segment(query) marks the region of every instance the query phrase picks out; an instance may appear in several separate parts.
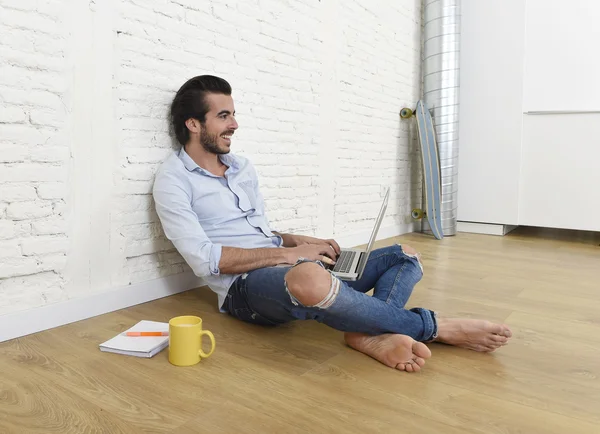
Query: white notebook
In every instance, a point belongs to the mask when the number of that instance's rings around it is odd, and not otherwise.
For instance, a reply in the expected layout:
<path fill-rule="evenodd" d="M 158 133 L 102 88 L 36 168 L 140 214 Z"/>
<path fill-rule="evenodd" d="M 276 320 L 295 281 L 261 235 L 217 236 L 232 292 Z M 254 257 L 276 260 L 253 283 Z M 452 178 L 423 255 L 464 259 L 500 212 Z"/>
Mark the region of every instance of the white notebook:
<path fill-rule="evenodd" d="M 101 351 L 146 358 L 152 357 L 159 352 L 168 346 L 169 340 L 169 336 L 145 337 L 131 337 L 123 335 L 125 332 L 134 331 L 150 331 L 169 332 L 169 327 L 168 323 L 143 320 L 139 322 L 134 326 L 109 340 L 99 345 Z"/>

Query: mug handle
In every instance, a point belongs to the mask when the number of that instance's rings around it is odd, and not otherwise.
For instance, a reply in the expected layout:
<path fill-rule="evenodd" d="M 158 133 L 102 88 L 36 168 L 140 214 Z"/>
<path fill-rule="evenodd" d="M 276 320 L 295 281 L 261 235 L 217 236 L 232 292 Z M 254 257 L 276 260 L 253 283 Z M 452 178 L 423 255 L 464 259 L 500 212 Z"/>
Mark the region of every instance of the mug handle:
<path fill-rule="evenodd" d="M 208 354 L 204 353 L 201 347 L 198 354 L 203 358 L 206 358 L 210 356 L 214 351 L 215 347 L 215 340 L 214 336 L 211 331 L 205 330 L 203 330 L 199 332 L 199 337 L 201 341 L 201 346 L 202 344 L 202 335 L 206 335 L 210 338 L 211 342 L 211 349 Z"/>

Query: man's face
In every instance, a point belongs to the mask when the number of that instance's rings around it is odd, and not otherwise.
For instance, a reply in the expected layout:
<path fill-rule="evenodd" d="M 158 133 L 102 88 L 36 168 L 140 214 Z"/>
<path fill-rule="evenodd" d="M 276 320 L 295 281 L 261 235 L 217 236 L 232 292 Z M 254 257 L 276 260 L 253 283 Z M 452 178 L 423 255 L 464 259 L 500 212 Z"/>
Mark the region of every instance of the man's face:
<path fill-rule="evenodd" d="M 231 145 L 231 138 L 238 126 L 234 116 L 235 112 L 233 100 L 230 95 L 208 93 L 205 97 L 210 109 L 206 115 L 205 122 L 201 124 L 200 143 L 206 151 L 216 154 L 229 154 Z"/>

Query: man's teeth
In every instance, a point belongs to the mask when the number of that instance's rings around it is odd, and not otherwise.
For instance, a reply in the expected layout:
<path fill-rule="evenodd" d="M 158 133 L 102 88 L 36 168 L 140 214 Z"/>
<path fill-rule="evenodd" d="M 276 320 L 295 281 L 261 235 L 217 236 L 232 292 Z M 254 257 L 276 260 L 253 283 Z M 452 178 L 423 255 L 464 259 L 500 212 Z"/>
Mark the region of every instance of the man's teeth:
<path fill-rule="evenodd" d="M 223 135 L 220 137 L 227 139 L 231 139 L 232 135 Z"/>

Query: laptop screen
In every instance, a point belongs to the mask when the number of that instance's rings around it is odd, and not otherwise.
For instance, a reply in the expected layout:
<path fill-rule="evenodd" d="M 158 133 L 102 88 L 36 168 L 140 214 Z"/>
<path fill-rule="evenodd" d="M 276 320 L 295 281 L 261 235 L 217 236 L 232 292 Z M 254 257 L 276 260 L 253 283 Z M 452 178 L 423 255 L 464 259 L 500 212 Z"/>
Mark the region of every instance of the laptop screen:
<path fill-rule="evenodd" d="M 370 253 L 377 236 L 378 231 L 386 211 L 389 195 L 390 190 L 388 186 L 377 220 L 372 232 L 366 251 L 367 254 Z"/>

